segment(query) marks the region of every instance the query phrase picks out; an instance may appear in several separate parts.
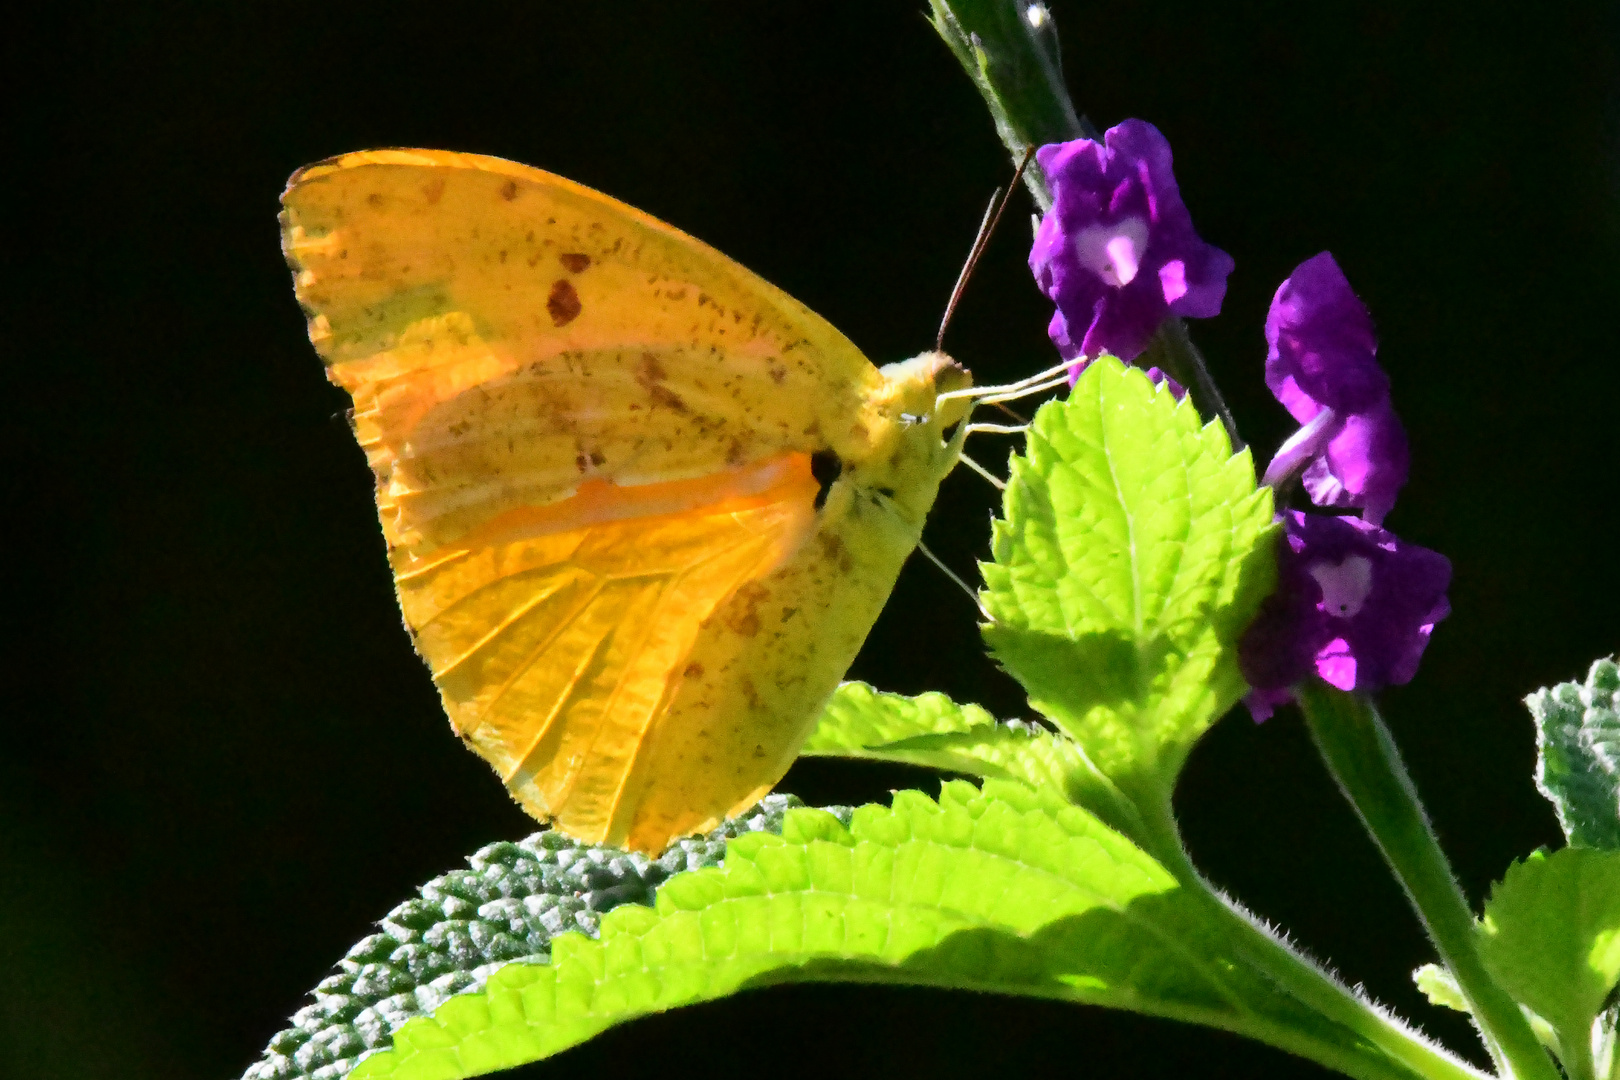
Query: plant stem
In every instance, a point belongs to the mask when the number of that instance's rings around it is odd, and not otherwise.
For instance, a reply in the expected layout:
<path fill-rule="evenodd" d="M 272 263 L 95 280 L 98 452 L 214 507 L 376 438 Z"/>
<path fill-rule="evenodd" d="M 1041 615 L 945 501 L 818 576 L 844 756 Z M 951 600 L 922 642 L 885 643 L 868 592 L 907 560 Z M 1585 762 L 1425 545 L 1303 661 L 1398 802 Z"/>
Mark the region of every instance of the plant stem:
<path fill-rule="evenodd" d="M 1473 914 L 1455 879 L 1388 730 L 1368 697 L 1340 692 L 1313 678 L 1295 692 L 1319 752 L 1396 875 L 1441 957 L 1456 980 L 1499 1067 L 1520 1080 L 1558 1080 L 1559 1075 L 1516 1002 L 1489 976 L 1477 950 Z"/>
<path fill-rule="evenodd" d="M 1569 1080 L 1595 1080 L 1597 1075 L 1595 1062 L 1592 1050 L 1591 1032 L 1575 1032 L 1572 1037 L 1561 1040 L 1560 1045 L 1561 1060 Z"/>
<path fill-rule="evenodd" d="M 1016 162 L 1022 162 L 1029 147 L 1095 136 L 1095 132 L 1076 112 L 1064 85 L 1055 26 L 1044 5 L 1031 5 L 1017 0 L 930 0 L 933 24 L 984 98 L 1001 139 Z M 1050 192 L 1042 169 L 1032 161 L 1024 174 L 1026 185 L 1043 212 L 1051 207 Z M 1032 15 L 1032 6 L 1041 9 Z"/>
<path fill-rule="evenodd" d="M 1202 417 L 1219 417 L 1226 430 L 1234 452 L 1242 450 L 1246 445 L 1239 435 L 1235 420 L 1208 370 L 1201 352 L 1191 340 L 1182 319 L 1173 315 L 1162 323 L 1144 355 L 1135 362 L 1141 367 L 1158 366 L 1188 390 Z"/>
<path fill-rule="evenodd" d="M 1205 897 L 1207 911 L 1240 943 L 1242 959 L 1281 989 L 1328 1020 L 1352 1032 L 1376 1048 L 1396 1066 L 1432 1080 L 1482 1080 L 1483 1074 L 1381 1011 L 1271 933 L 1250 914 L 1213 887 L 1195 870 L 1182 845 L 1167 802 L 1148 831 L 1153 853 L 1189 892 Z M 1343 1063 L 1313 1056 L 1323 1064 L 1344 1071 Z M 1282 1046 L 1262 1033 L 1245 1033 Z M 1299 1048 L 1283 1046 L 1295 1053 L 1303 1053 Z"/>

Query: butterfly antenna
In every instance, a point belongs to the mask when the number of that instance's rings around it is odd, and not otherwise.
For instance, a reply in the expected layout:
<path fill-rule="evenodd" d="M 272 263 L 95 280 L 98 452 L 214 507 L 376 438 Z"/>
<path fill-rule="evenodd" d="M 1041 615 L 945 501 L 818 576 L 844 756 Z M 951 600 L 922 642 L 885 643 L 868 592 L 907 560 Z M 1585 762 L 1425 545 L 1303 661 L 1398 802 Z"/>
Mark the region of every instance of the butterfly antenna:
<path fill-rule="evenodd" d="M 960 272 L 953 289 L 936 336 L 936 351 L 942 351 L 944 335 L 957 307 L 971 274 L 984 251 L 1019 181 L 1035 151 L 1035 147 L 1031 145 L 1019 163 L 1007 188 L 997 190 L 992 196 L 969 254 Z"/>
<path fill-rule="evenodd" d="M 942 561 L 923 543 L 919 540 L 917 547 L 929 560 L 969 597 L 987 622 L 995 621 L 988 611 L 979 600 L 975 591 L 959 576 Z"/>
<path fill-rule="evenodd" d="M 957 306 L 971 272 L 982 250 L 983 244 L 995 215 L 996 207 L 1002 191 L 998 188 L 992 195 L 967 258 L 964 262 L 954 285 L 936 336 L 936 351 L 942 351 L 945 332 Z"/>

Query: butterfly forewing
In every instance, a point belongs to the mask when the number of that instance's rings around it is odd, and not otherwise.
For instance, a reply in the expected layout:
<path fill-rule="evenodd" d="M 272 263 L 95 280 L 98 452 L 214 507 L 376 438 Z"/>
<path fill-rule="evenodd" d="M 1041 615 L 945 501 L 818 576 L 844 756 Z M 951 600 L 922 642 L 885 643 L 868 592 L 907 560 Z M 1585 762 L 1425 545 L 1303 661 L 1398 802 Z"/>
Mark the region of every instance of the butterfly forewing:
<path fill-rule="evenodd" d="M 334 380 L 354 395 L 356 431 L 379 478 L 379 504 L 390 543 L 423 555 L 509 509 L 560 501 L 591 477 L 632 485 L 703 476 L 791 451 L 862 452 L 861 407 L 883 380 L 839 331 L 779 290 L 678 230 L 567 180 L 499 159 L 426 151 L 374 151 L 341 157 L 295 174 L 284 200 L 284 247 L 297 273 L 297 295 L 310 313 L 311 335 Z"/>
<path fill-rule="evenodd" d="M 456 727 L 530 811 L 582 839 L 652 850 L 748 805 L 778 780 L 882 605 L 914 536 L 842 496 L 820 513 L 811 455 L 858 461 L 875 454 L 884 429 L 884 379 L 839 332 L 789 297 L 690 237 L 571 181 L 495 159 L 428 151 L 369 151 L 301 170 L 284 195 L 284 244 L 315 343 L 335 381 L 353 394 L 355 432 L 377 477 L 377 500 L 404 615 Z"/>

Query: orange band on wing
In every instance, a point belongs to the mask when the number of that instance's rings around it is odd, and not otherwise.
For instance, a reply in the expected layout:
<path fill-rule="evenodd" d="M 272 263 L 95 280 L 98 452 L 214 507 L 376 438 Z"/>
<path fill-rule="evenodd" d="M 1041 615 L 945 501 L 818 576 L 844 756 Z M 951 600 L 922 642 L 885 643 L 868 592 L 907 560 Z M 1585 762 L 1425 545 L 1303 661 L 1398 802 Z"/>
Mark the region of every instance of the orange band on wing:
<path fill-rule="evenodd" d="M 801 492 L 805 502 L 813 501 L 818 489 L 807 454 L 787 453 L 741 468 L 724 470 L 711 476 L 643 485 L 619 485 L 600 479 L 587 480 L 567 499 L 541 507 L 523 507 L 505 512 L 455 543 L 454 548 L 476 549 L 544 535 L 569 532 L 611 522 L 635 518 L 647 519 L 702 510 L 705 514 L 728 513 L 796 499 Z"/>

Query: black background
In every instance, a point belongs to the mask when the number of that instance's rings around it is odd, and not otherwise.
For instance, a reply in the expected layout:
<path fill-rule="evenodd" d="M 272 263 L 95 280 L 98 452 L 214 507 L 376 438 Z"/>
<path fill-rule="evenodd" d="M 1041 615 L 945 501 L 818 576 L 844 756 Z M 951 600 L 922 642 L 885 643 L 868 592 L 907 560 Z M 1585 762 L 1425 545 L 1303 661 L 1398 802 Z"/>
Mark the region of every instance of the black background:
<path fill-rule="evenodd" d="M 483 764 L 457 747 L 399 622 L 360 456 L 309 346 L 277 245 L 276 198 L 294 167 L 345 150 L 392 144 L 466 149 L 526 161 L 602 189 L 700 236 L 825 314 L 880 363 L 926 348 L 986 198 L 1010 171 L 981 103 L 912 0 L 837 3 L 555 4 L 498 5 L 108 4 L 11 31 L 18 75 L 8 187 L 13 347 L 6 352 L 7 693 L 0 780 L 0 1072 L 17 1077 L 227 1077 L 237 1074 L 370 921 L 483 843 L 531 831 Z M 1533 734 L 1517 698 L 1620 645 L 1616 579 L 1617 203 L 1615 21 L 1611 7 L 1522 3 L 1170 5 L 1102 0 L 1054 5 L 1076 102 L 1102 127 L 1139 115 L 1166 131 L 1199 232 L 1238 260 L 1222 316 L 1193 327 L 1250 440 L 1266 455 L 1291 427 L 1261 384 L 1263 318 L 1273 290 L 1299 260 L 1330 247 L 1373 312 L 1414 451 L 1413 477 L 1389 526 L 1455 560 L 1454 607 L 1414 684 L 1385 695 L 1386 711 L 1467 891 L 1477 900 L 1510 859 L 1560 837 L 1531 781 Z M 817 987 L 772 991 L 630 1024 L 525 1075 L 609 1069 L 636 1076 L 711 1055 L 727 1073 L 1178 1075 L 1317 1075 L 1315 1066 L 1225 1035 L 1098 1010 L 934 991 Z M 1460 1046 L 1473 1047 L 1466 1025 L 1421 1003 L 1406 974 L 1431 956 L 1401 897 L 1314 758 L 1291 709 L 1258 728 L 1239 710 L 1196 749 L 1176 799 L 1191 851 L 1208 874 L 1398 1011 Z M 936 688 L 1017 716 L 1017 689 L 981 657 L 968 601 L 920 559 L 909 566 L 852 674 L 902 692 Z M 1027 268 L 1027 202 L 1018 203 L 975 279 L 947 346 L 985 382 L 1026 374 L 1054 360 Z M 961 469 L 940 495 L 928 540 L 964 573 L 984 551 L 990 490 Z M 928 775 L 827 764 L 796 767 L 783 786 L 814 802 L 871 800 Z"/>

